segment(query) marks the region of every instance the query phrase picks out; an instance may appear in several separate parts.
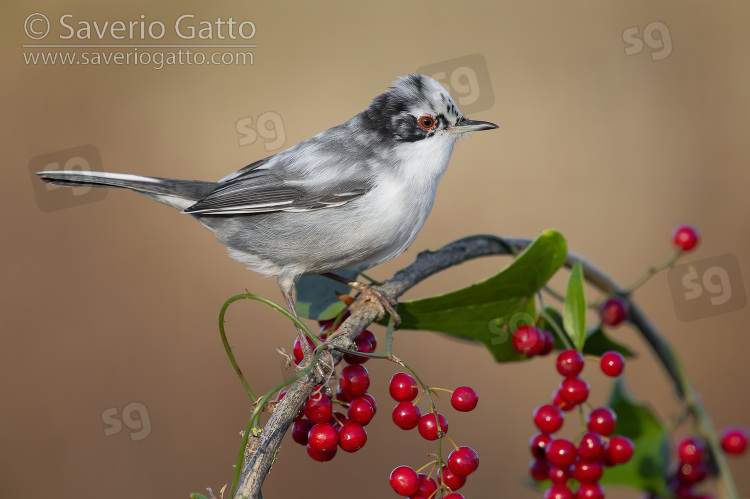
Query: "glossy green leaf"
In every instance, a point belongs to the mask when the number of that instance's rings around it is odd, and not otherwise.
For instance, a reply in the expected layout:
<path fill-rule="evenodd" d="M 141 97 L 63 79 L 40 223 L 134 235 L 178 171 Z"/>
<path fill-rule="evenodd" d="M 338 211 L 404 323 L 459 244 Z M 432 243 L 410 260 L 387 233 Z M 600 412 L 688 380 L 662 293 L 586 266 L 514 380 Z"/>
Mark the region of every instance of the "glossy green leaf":
<path fill-rule="evenodd" d="M 622 380 L 618 379 L 613 385 L 613 389 L 607 405 L 617 413 L 617 424 L 613 434 L 626 436 L 633 440 L 635 448 L 632 458 L 628 463 L 605 469 L 601 483 L 618 484 L 652 492 L 662 497 L 671 497 L 667 481 L 670 449 L 669 435 L 666 429 L 648 407 L 635 401 Z"/>
<path fill-rule="evenodd" d="M 563 314 L 563 322 L 565 331 L 577 349 L 582 351 L 586 338 L 586 330 L 585 326 L 586 312 L 586 304 L 584 292 L 584 288 L 583 271 L 580 262 L 576 262 L 572 267 L 568 282 Z"/>
<path fill-rule="evenodd" d="M 586 354 L 593 355 L 599 357 L 604 353 L 608 351 L 616 351 L 627 357 L 633 357 L 634 355 L 633 351 L 626 346 L 615 341 L 609 336 L 605 332 L 600 326 L 587 331 L 587 336 L 583 351 Z"/>
<path fill-rule="evenodd" d="M 347 307 L 335 293 L 349 294 L 350 288 L 346 285 L 325 277 L 317 275 L 302 276 L 297 284 L 296 288 L 297 292 L 295 305 L 299 316 L 316 320 L 327 320 L 335 317 Z M 336 271 L 341 276 L 355 281 L 358 272 L 351 270 Z"/>
<path fill-rule="evenodd" d="M 401 329 L 414 329 L 441 332 L 457 337 L 482 342 L 499 362 L 525 359 L 512 348 L 511 334 L 520 325 L 534 323 L 535 309 L 534 295 L 564 263 L 567 252 L 566 241 L 557 231 L 546 231 L 521 253 L 499 274 L 471 286 L 443 295 L 399 304 L 398 311 L 402 319 Z"/>

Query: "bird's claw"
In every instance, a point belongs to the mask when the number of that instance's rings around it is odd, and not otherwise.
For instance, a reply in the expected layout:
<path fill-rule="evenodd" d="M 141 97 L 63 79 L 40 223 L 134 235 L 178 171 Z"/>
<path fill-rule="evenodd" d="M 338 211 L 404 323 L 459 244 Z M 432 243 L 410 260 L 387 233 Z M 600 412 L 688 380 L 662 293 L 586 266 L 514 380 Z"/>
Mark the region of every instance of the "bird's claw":
<path fill-rule="evenodd" d="M 350 287 L 361 294 L 351 308 L 355 308 L 368 301 L 373 303 L 378 309 L 378 319 L 385 317 L 386 312 L 390 314 L 397 326 L 401 324 L 401 319 L 396 310 L 398 303 L 395 299 L 383 292 L 374 288 L 368 284 L 356 281 L 349 284 Z"/>

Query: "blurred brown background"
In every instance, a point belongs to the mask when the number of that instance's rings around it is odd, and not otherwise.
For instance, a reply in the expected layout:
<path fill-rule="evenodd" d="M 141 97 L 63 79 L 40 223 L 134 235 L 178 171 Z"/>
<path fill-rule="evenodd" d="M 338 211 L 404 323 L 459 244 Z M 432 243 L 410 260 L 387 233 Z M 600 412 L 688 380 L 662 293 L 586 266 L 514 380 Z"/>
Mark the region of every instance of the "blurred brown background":
<path fill-rule="evenodd" d="M 500 129 L 459 141 L 430 219 L 409 251 L 370 273 L 383 279 L 412 261 L 418 252 L 476 232 L 533 237 L 548 227 L 563 232 L 572 251 L 586 255 L 623 284 L 669 255 L 671 228 L 690 222 L 701 228 L 705 241 L 686 261 L 731 254 L 740 262 L 741 274 L 731 274 L 736 292 L 750 276 L 748 94 L 750 82 L 747 2 L 441 2 L 307 2 L 291 7 L 253 2 L 103 3 L 35 1 L 2 3 L 2 17 L 2 210 L 0 377 L 0 497 L 185 498 L 192 491 L 217 490 L 229 480 L 250 406 L 221 346 L 216 324 L 222 301 L 246 288 L 281 302 L 276 282 L 244 270 L 209 233 L 190 218 L 131 192 L 77 192 L 41 191 L 30 169 L 72 157 L 68 150 L 92 143 L 105 171 L 212 180 L 305 139 L 358 113 L 397 76 L 428 66 L 456 78 L 453 93 L 469 117 L 500 123 Z M 474 385 L 481 397 L 477 412 L 450 416 L 452 438 L 478 449 L 482 466 L 462 491 L 468 497 L 541 497 L 525 487 L 532 408 L 546 402 L 558 379 L 552 358 L 515 365 L 498 365 L 479 347 L 420 332 L 398 333 L 394 348 L 434 386 Z M 698 319 L 684 323 L 676 315 L 666 274 L 660 274 L 636 293 L 638 301 L 680 352 L 717 425 L 750 424 L 748 308 L 720 314 L 707 307 Z M 265 497 L 395 497 L 386 481 L 391 468 L 401 464 L 419 466 L 433 446 L 391 424 L 387 386 L 393 367 L 369 362 L 374 393 L 381 405 L 366 447 L 356 455 L 340 455 L 330 464 L 315 463 L 290 438 L 266 483 Z M 199 19 L 252 20 L 257 28 L 253 65 L 73 65 L 26 64 L 24 55 L 43 52 L 22 44 L 237 43 L 243 40 L 183 40 L 174 35 L 173 23 L 183 13 Z M 258 393 L 288 376 L 274 347 L 290 349 L 294 332 L 279 315 L 260 305 L 241 302 L 228 313 L 228 333 L 239 362 Z M 638 398 L 650 400 L 665 419 L 679 412 L 669 385 L 635 334 L 624 326 L 613 334 L 643 354 L 627 366 L 627 380 Z M 161 40 L 60 40 L 62 14 L 77 30 L 77 21 L 162 20 L 168 32 Z M 491 258 L 454 268 L 414 289 L 406 298 L 420 297 L 461 287 L 498 271 L 508 260 Z M 24 33 L 24 23 L 32 13 L 43 13 L 54 25 L 45 39 L 35 42 Z M 750 495 L 749 457 L 730 461 L 743 496 Z M 126 406 L 148 418 L 148 428 L 113 426 Z M 591 364 L 587 369 L 594 402 L 604 400 L 609 385 Z M 629 491 L 611 489 L 609 497 L 638 497 Z M 266 127 L 254 138 L 250 122 Z"/>

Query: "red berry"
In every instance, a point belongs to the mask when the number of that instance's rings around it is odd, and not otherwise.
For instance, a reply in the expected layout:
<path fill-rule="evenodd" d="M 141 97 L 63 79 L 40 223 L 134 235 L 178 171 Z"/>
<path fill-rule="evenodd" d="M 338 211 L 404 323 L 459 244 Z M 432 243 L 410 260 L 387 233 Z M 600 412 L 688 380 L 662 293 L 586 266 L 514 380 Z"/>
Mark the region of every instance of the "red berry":
<path fill-rule="evenodd" d="M 358 365 L 349 365 L 342 370 L 339 379 L 339 383 L 343 391 L 353 397 L 357 397 L 363 395 L 369 387 L 370 383 L 369 375 L 367 370 L 364 366 Z"/>
<path fill-rule="evenodd" d="M 590 413 L 587 419 L 587 427 L 589 431 L 597 433 L 604 436 L 610 435 L 613 432 L 616 425 L 617 419 L 616 413 L 610 407 L 603 407 L 594 410 Z"/>
<path fill-rule="evenodd" d="M 584 434 L 577 449 L 578 456 L 582 459 L 590 461 L 596 461 L 602 457 L 605 447 L 604 441 L 598 433 L 590 432 Z"/>
<path fill-rule="evenodd" d="M 299 365 L 303 359 L 304 356 L 299 337 L 295 339 L 293 346 L 293 351 L 294 361 L 296 365 Z M 315 345 L 310 338 L 306 338 L 309 345 L 310 345 L 311 349 L 315 349 Z"/>
<path fill-rule="evenodd" d="M 512 342 L 514 347 L 517 352 L 523 355 L 532 356 L 539 354 L 544 349 L 545 343 L 545 338 L 543 332 L 538 328 L 531 326 L 524 325 L 517 328 L 513 335 Z"/>
<path fill-rule="evenodd" d="M 339 437 L 338 433 L 334 427 L 327 423 L 322 424 L 315 424 L 310 430 L 308 434 L 308 445 L 313 449 L 322 452 L 329 452 L 335 449 L 339 442 Z"/>
<path fill-rule="evenodd" d="M 464 485 L 466 481 L 466 477 L 456 475 L 451 472 L 447 465 L 444 465 L 441 470 L 443 482 L 444 484 L 454 491 L 460 489 Z"/>
<path fill-rule="evenodd" d="M 542 459 L 533 459 L 530 464 L 529 469 L 531 477 L 536 481 L 543 481 L 549 479 L 549 473 L 550 469 L 549 465 L 547 461 Z"/>
<path fill-rule="evenodd" d="M 350 402 L 352 399 L 352 397 L 342 390 L 340 383 L 337 387 L 335 395 L 335 399 L 339 402 Z"/>
<path fill-rule="evenodd" d="M 345 452 L 355 452 L 363 447 L 367 440 L 367 434 L 365 429 L 361 425 L 354 422 L 350 422 L 341 427 L 339 434 L 339 445 Z"/>
<path fill-rule="evenodd" d="M 537 433 L 532 436 L 529 442 L 530 447 L 532 456 L 538 459 L 545 459 L 545 449 L 547 444 L 552 440 L 550 435 L 542 433 Z"/>
<path fill-rule="evenodd" d="M 377 410 L 377 406 L 376 402 L 374 398 L 371 394 L 367 393 L 364 393 L 361 397 L 365 399 L 370 403 L 372 407 L 374 412 L 372 413 L 376 414 Z"/>
<path fill-rule="evenodd" d="M 368 424 L 372 419 L 375 413 L 374 409 L 368 400 L 364 397 L 357 397 L 351 401 L 348 411 L 348 418 L 354 422 L 364 426 Z"/>
<path fill-rule="evenodd" d="M 577 499 L 605 499 L 604 490 L 599 484 L 595 483 L 585 483 L 580 485 L 577 491 L 576 496 Z"/>
<path fill-rule="evenodd" d="M 629 461 L 634 451 L 634 444 L 630 438 L 622 436 L 612 436 L 606 449 L 606 460 L 614 464 L 623 464 Z"/>
<path fill-rule="evenodd" d="M 541 432 L 549 434 L 554 433 L 562 427 L 563 421 L 563 415 L 561 410 L 556 406 L 547 404 L 536 408 L 533 413 L 534 423 Z"/>
<path fill-rule="evenodd" d="M 552 394 L 553 404 L 559 408 L 563 411 L 569 411 L 575 408 L 576 404 L 567 401 L 562 399 L 559 388 L 556 388 Z"/>
<path fill-rule="evenodd" d="M 427 475 L 421 473 L 418 474 L 419 482 L 419 491 L 415 495 L 411 496 L 414 499 L 427 499 L 431 498 L 438 487 L 435 481 Z"/>
<path fill-rule="evenodd" d="M 569 467 L 562 468 L 554 466 L 550 468 L 548 474 L 549 478 L 553 483 L 562 484 L 566 484 L 571 477 L 571 472 Z"/>
<path fill-rule="evenodd" d="M 421 417 L 418 424 L 418 430 L 421 436 L 427 440 L 436 440 L 438 436 L 437 426 L 435 414 L 429 413 Z M 448 429 L 448 422 L 441 414 L 437 414 L 437 419 L 439 420 L 440 428 L 443 433 L 447 433 Z"/>
<path fill-rule="evenodd" d="M 399 466 L 392 471 L 390 475 L 390 485 L 396 493 L 402 496 L 407 497 L 414 495 L 419 491 L 420 482 L 416 472 L 411 467 L 405 466 Z"/>
<path fill-rule="evenodd" d="M 393 399 L 399 402 L 414 400 L 418 394 L 417 382 L 413 377 L 405 373 L 400 372 L 395 374 L 392 378 L 389 385 L 389 393 Z"/>
<path fill-rule="evenodd" d="M 374 347 L 368 339 L 367 339 L 360 336 L 355 339 L 355 344 L 358 352 L 367 353 L 374 353 Z M 362 364 L 368 360 L 368 357 L 361 356 L 354 354 L 345 354 L 343 358 L 346 363 L 351 364 Z"/>
<path fill-rule="evenodd" d="M 543 496 L 543 499 L 575 499 L 575 494 L 565 484 L 557 483 L 558 484 L 553 484 L 550 488 L 546 489 Z"/>
<path fill-rule="evenodd" d="M 404 430 L 410 430 L 418 426 L 421 416 L 421 412 L 419 408 L 408 401 L 404 401 L 399 403 L 393 410 L 392 417 L 393 422 L 400 428 Z"/>
<path fill-rule="evenodd" d="M 599 313 L 602 323 L 608 326 L 616 326 L 622 323 L 629 316 L 629 308 L 627 302 L 622 298 L 618 296 L 614 296 L 603 302 L 599 307 Z"/>
<path fill-rule="evenodd" d="M 682 225 L 675 228 L 672 234 L 672 244 L 678 249 L 682 251 L 690 251 L 699 243 L 700 237 L 697 229 L 690 225 Z"/>
<path fill-rule="evenodd" d="M 309 444 L 306 446 L 308 455 L 313 459 L 317 461 L 324 462 L 332 460 L 335 456 L 337 452 L 337 447 L 335 447 L 329 451 L 320 451 L 315 449 Z"/>
<path fill-rule="evenodd" d="M 679 441 L 677 445 L 677 451 L 680 462 L 686 464 L 696 464 L 702 461 L 705 450 L 705 444 L 701 438 L 697 437 L 686 437 Z"/>
<path fill-rule="evenodd" d="M 367 340 L 372 344 L 373 350 L 375 349 L 377 345 L 377 341 L 376 337 L 371 331 L 367 330 L 363 330 L 358 337 L 359 338 L 363 338 Z"/>
<path fill-rule="evenodd" d="M 443 499 L 465 499 L 465 496 L 461 495 L 463 494 L 455 493 L 452 493 L 445 495 Z"/>
<path fill-rule="evenodd" d="M 478 469 L 478 456 L 474 450 L 469 447 L 462 446 L 450 453 L 447 464 L 450 471 L 457 476 L 468 476 Z"/>
<path fill-rule="evenodd" d="M 313 395 L 306 400 L 304 407 L 304 413 L 307 418 L 314 423 L 325 423 L 331 418 L 332 412 L 332 403 L 330 398 L 324 394 L 320 393 Z"/>
<path fill-rule="evenodd" d="M 545 451 L 545 456 L 550 465 L 560 468 L 566 468 L 572 465 L 576 459 L 576 449 L 573 443 L 566 439 L 553 439 L 547 445 Z"/>
<path fill-rule="evenodd" d="M 581 372 L 584 367 L 584 358 L 581 352 L 572 349 L 568 349 L 559 354 L 556 363 L 557 372 L 566 377 L 575 377 Z"/>
<path fill-rule="evenodd" d="M 676 473 L 676 476 L 679 481 L 684 484 L 695 484 L 705 479 L 707 475 L 707 470 L 704 464 L 700 463 L 692 464 L 681 463 Z"/>
<path fill-rule="evenodd" d="M 580 460 L 575 463 L 575 467 L 573 473 L 573 478 L 581 483 L 597 483 L 603 475 L 603 468 L 602 464 L 597 462 L 581 461 Z"/>
<path fill-rule="evenodd" d="M 308 434 L 313 425 L 309 420 L 303 419 L 298 421 L 294 422 L 292 429 L 292 437 L 294 441 L 301 445 L 308 445 Z"/>
<path fill-rule="evenodd" d="M 552 352 L 554 348 L 555 344 L 555 339 L 553 334 L 549 331 L 543 330 L 544 338 L 544 345 L 542 349 L 539 353 L 540 356 L 545 356 Z"/>
<path fill-rule="evenodd" d="M 602 372 L 606 375 L 612 377 L 617 377 L 623 372 L 625 364 L 625 357 L 620 353 L 616 351 L 607 351 L 601 356 L 600 365 Z"/>
<path fill-rule="evenodd" d="M 559 392 L 561 399 L 573 404 L 580 405 L 587 400 L 589 393 L 589 384 L 585 381 L 577 377 L 567 377 L 559 384 Z"/>
<path fill-rule="evenodd" d="M 739 455 L 744 453 L 747 447 L 749 433 L 747 428 L 739 426 L 735 426 L 733 427 L 728 427 L 723 429 L 721 433 L 721 445 L 723 450 L 728 454 Z"/>
<path fill-rule="evenodd" d="M 470 387 L 463 386 L 455 389 L 451 397 L 451 404 L 454 409 L 461 412 L 468 412 L 476 408 L 478 401 L 478 394 Z"/>

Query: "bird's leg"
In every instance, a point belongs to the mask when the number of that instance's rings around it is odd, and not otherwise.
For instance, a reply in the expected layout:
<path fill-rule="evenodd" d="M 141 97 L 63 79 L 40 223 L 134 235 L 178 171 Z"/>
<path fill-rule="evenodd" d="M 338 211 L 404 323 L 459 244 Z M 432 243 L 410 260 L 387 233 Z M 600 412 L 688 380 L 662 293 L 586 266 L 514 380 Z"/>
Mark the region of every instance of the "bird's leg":
<path fill-rule="evenodd" d="M 295 279 L 292 277 L 279 275 L 277 282 L 283 294 L 289 310 L 295 318 L 299 319 L 296 309 L 294 297 L 295 287 Z M 295 327 L 298 333 L 303 354 L 305 359 L 311 359 L 313 354 L 305 332 L 295 323 Z"/>
<path fill-rule="evenodd" d="M 345 284 L 360 293 L 360 298 L 351 306 L 355 308 L 368 300 L 377 306 L 379 312 L 378 319 L 382 319 L 387 311 L 392 316 L 397 327 L 401 323 L 401 319 L 396 310 L 398 304 L 397 300 L 365 283 L 348 279 L 333 273 L 324 273 L 323 276 L 341 283 Z"/>

